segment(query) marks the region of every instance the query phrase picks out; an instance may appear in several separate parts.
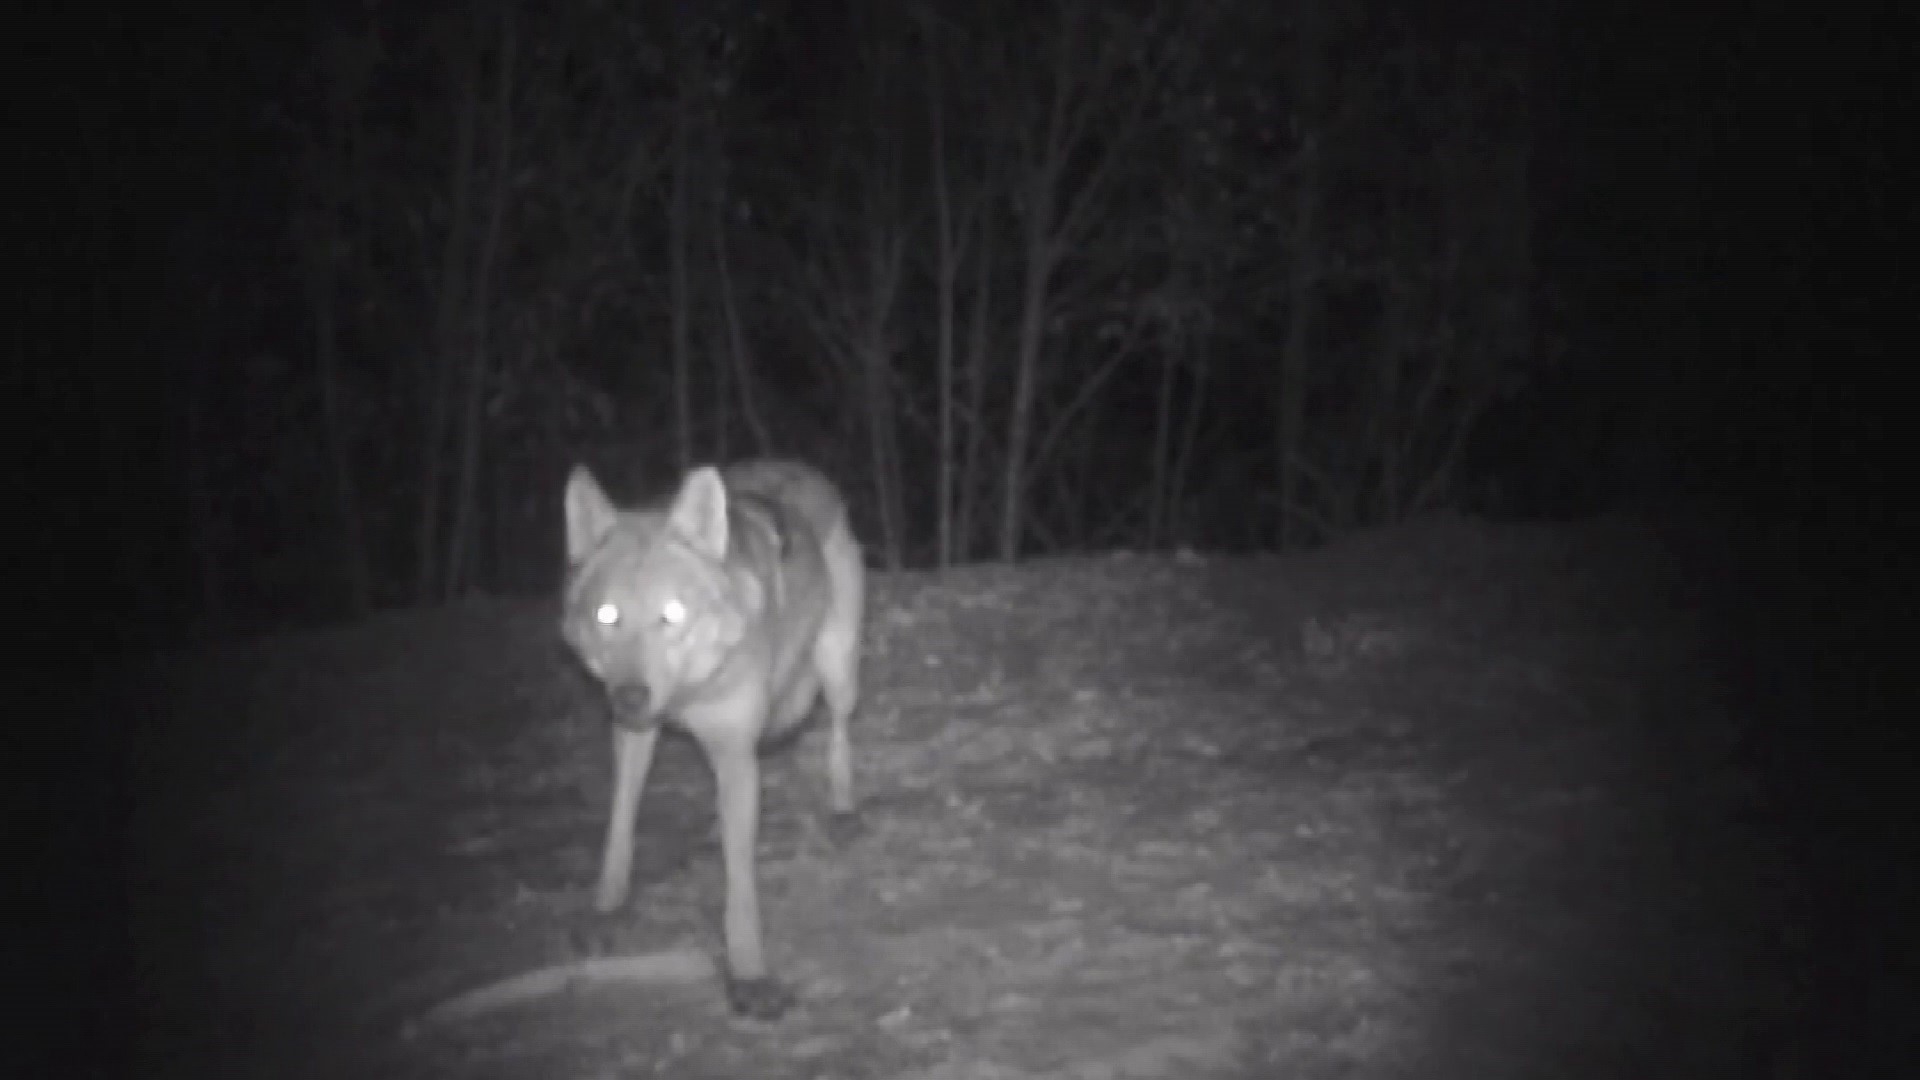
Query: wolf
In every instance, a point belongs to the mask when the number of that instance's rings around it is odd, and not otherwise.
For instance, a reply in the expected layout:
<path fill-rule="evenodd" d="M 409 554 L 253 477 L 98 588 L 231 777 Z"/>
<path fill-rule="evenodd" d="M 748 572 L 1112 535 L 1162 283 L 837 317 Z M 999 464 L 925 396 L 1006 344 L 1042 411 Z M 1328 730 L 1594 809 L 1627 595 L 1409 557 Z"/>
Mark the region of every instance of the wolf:
<path fill-rule="evenodd" d="M 663 723 L 677 724 L 700 744 L 715 776 L 725 882 L 724 929 L 728 1001 L 736 1014 L 760 1020 L 778 1019 L 796 1000 L 792 989 L 769 973 L 764 951 L 755 870 L 760 791 L 758 744 L 796 729 L 824 697 L 829 721 L 827 756 L 831 808 L 837 822 L 851 822 L 855 812 L 848 721 L 858 702 L 865 570 L 841 492 L 821 471 L 795 460 L 764 459 L 691 469 L 665 507 L 617 508 L 586 466 L 574 467 L 564 495 L 567 561 L 561 633 L 573 653 L 604 687 L 610 704 L 615 782 L 594 906 L 604 913 L 624 905 L 630 889 L 634 818 Z"/>

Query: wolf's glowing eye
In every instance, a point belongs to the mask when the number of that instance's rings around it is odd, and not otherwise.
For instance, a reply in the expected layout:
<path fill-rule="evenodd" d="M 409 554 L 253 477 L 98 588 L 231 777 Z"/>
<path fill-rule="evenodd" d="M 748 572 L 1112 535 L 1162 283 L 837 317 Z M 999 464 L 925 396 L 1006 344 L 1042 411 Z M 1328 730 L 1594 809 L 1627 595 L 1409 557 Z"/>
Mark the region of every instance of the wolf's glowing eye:
<path fill-rule="evenodd" d="M 607 602 L 599 605 L 594 612 L 594 619 L 597 624 L 606 627 L 612 627 L 618 625 L 620 621 L 620 611 L 617 605 Z"/>
<path fill-rule="evenodd" d="M 668 626 L 677 626 L 683 624 L 687 617 L 687 610 L 684 604 L 677 600 L 667 600 L 660 610 L 660 618 L 662 623 Z"/>

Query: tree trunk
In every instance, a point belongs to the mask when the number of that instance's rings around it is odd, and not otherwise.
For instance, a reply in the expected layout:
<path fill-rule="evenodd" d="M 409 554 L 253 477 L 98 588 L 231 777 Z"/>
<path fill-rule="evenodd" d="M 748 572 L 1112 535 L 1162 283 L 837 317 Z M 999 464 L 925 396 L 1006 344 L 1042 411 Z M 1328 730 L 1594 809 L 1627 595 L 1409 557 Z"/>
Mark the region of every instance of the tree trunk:
<path fill-rule="evenodd" d="M 500 51 L 496 57 L 495 148 L 489 204 L 475 272 L 470 316 L 470 348 L 465 355 L 463 397 L 458 434 L 459 444 L 457 484 L 447 545 L 446 571 L 442 581 L 442 601 L 453 600 L 470 585 L 475 529 L 474 522 L 485 398 L 495 344 L 492 338 L 492 285 L 507 205 L 510 197 L 514 139 L 512 93 L 518 41 L 510 4 L 501 8 Z"/>
<path fill-rule="evenodd" d="M 683 32 L 679 48 L 673 120 L 671 193 L 668 208 L 668 231 L 670 274 L 670 310 L 675 452 L 678 469 L 686 472 L 694 463 L 691 375 L 691 306 L 689 201 L 692 178 L 692 104 L 695 65 L 690 55 L 692 46 Z"/>
<path fill-rule="evenodd" d="M 476 60 L 472 47 L 458 42 L 452 91 L 456 98 L 456 139 L 449 165 L 450 204 L 436 301 L 434 339 L 427 352 L 429 369 L 423 390 L 426 413 L 421 449 L 419 518 L 416 524 L 416 574 L 414 592 L 420 602 L 430 602 L 437 593 L 442 486 L 444 482 L 455 373 L 461 347 L 460 333 L 466 296 L 478 115 Z"/>
<path fill-rule="evenodd" d="M 1295 543 L 1300 534 L 1295 525 L 1302 499 L 1298 470 L 1306 449 L 1303 427 L 1310 361 L 1311 329 L 1320 257 L 1319 223 L 1322 177 L 1322 101 L 1324 74 L 1323 16 L 1318 0 L 1306 0 L 1297 10 L 1294 71 L 1300 88 L 1297 108 L 1303 134 L 1299 152 L 1293 210 L 1294 235 L 1289 270 L 1289 320 L 1277 390 L 1277 462 L 1279 489 L 1279 543 L 1283 548 Z"/>
<path fill-rule="evenodd" d="M 885 353 L 885 344 L 870 337 L 859 359 L 863 373 L 871 474 L 881 536 L 881 551 L 884 564 L 890 569 L 899 569 L 902 560 L 901 517 L 896 461 L 898 452 L 896 427 L 889 375 L 890 360 Z"/>
<path fill-rule="evenodd" d="M 956 517 L 956 560 L 964 561 L 972 552 L 975 533 L 976 514 L 982 482 L 982 460 L 986 406 L 985 395 L 989 363 L 992 274 L 991 227 L 983 216 L 979 224 L 981 248 L 976 264 L 976 277 L 967 346 L 967 430 L 964 445 Z"/>
<path fill-rule="evenodd" d="M 886 567 L 898 570 L 904 559 L 904 507 L 901 499 L 897 405 L 893 390 L 893 356 L 891 324 L 904 264 L 904 238 L 892 231 L 899 218 L 890 187 L 886 194 L 869 205 L 874 217 L 870 222 L 866 254 L 866 300 L 856 346 L 866 402 L 873 484 L 879 514 L 883 557 Z"/>
<path fill-rule="evenodd" d="M 1384 284 L 1386 294 L 1376 361 L 1376 373 L 1371 412 L 1373 420 L 1360 448 L 1362 453 L 1377 455 L 1377 487 L 1373 518 L 1375 524 L 1389 524 L 1399 519 L 1402 499 L 1402 451 L 1415 449 L 1402 441 L 1408 432 L 1407 417 L 1419 422 L 1417 414 L 1407 414 L 1402 407 L 1402 367 L 1405 348 L 1404 290 L 1389 270 L 1389 279 Z M 1437 377 L 1442 365 L 1435 365 L 1433 372 Z"/>
<path fill-rule="evenodd" d="M 1160 377 L 1155 405 L 1155 415 L 1150 462 L 1150 489 L 1146 545 L 1151 550 L 1158 550 L 1162 544 L 1173 476 L 1172 460 L 1174 399 L 1176 388 L 1177 359 L 1174 344 L 1170 339 L 1163 345 Z"/>
<path fill-rule="evenodd" d="M 348 617 L 362 618 L 372 610 L 371 577 L 352 463 L 352 439 L 341 401 L 333 243 L 337 235 L 333 215 L 328 214 L 309 243 L 308 285 L 314 328 L 315 368 L 331 500 Z"/>
<path fill-rule="evenodd" d="M 1011 562 L 1018 558 L 1024 509 L 1026 452 L 1031 433 L 1041 351 L 1045 332 L 1045 316 L 1055 255 L 1045 222 L 1052 199 L 1051 175 L 1036 183 L 1026 235 L 1025 268 L 1013 390 L 1008 415 L 997 552 L 1000 561 Z"/>
<path fill-rule="evenodd" d="M 929 46 L 927 71 L 930 132 L 930 153 L 937 240 L 936 302 L 937 306 L 936 349 L 938 424 L 937 436 L 936 557 L 938 567 L 951 567 L 954 557 L 954 487 L 957 464 L 954 443 L 954 408 L 955 292 L 959 267 L 949 184 L 944 109 L 938 50 Z"/>
<path fill-rule="evenodd" d="M 1190 377 L 1191 387 L 1171 475 L 1167 514 L 1167 538 L 1170 543 L 1179 543 L 1185 540 L 1184 509 L 1188 482 L 1191 475 L 1202 418 L 1205 414 L 1205 405 L 1210 344 L 1203 344 L 1188 354 L 1194 358 L 1195 368 Z"/>
<path fill-rule="evenodd" d="M 754 441 L 757 454 L 764 456 L 772 452 L 773 442 L 769 428 L 759 410 L 753 385 L 749 351 L 739 310 L 731 268 L 730 249 L 727 240 L 726 200 L 724 193 L 715 199 L 712 225 L 715 261 L 720 291 L 721 307 L 729 364 L 737 390 L 741 414 Z"/>

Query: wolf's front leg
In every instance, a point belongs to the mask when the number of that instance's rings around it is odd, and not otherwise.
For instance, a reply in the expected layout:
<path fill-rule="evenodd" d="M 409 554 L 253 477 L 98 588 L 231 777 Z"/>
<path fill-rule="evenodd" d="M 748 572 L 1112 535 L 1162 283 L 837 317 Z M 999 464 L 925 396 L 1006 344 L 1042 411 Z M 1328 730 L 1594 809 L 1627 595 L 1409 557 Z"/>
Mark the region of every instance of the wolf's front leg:
<path fill-rule="evenodd" d="M 765 959 L 757 891 L 756 854 L 760 791 L 758 761 L 753 738 L 744 734 L 709 741 L 706 745 L 716 780 L 725 876 L 724 929 L 727 958 L 727 988 L 731 1007 L 739 1016 L 768 1021 L 778 1019 L 795 1002 L 792 991 L 769 975 Z"/>
<path fill-rule="evenodd" d="M 638 803 L 650 770 L 659 733 L 658 726 L 642 731 L 636 731 L 616 723 L 612 726 L 614 759 L 616 773 L 600 876 L 595 895 L 595 908 L 601 912 L 610 912 L 624 904 L 630 891 L 635 822 Z"/>

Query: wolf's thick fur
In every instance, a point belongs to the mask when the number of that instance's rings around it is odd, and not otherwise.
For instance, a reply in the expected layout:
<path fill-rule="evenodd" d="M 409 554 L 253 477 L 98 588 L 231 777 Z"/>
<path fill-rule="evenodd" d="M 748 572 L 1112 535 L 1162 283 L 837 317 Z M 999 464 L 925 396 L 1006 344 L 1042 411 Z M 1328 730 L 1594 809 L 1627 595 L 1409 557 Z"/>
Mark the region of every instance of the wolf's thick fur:
<path fill-rule="evenodd" d="M 585 467 L 575 467 L 565 492 L 568 571 L 562 621 L 562 635 L 587 668 L 603 683 L 613 704 L 616 779 L 595 906 L 605 912 L 624 904 L 630 887 L 634 818 L 663 720 L 678 723 L 702 745 L 715 773 L 726 885 L 724 927 L 731 1003 L 743 1015 L 772 1019 L 792 1002 L 792 992 L 769 976 L 764 954 L 754 866 L 759 802 L 757 743 L 795 727 L 824 695 L 830 722 L 827 756 L 832 810 L 845 815 L 854 809 L 847 723 L 857 703 L 864 593 L 864 565 L 839 492 L 823 474 L 797 461 L 761 460 L 691 470 L 665 508 L 618 509 Z"/>

